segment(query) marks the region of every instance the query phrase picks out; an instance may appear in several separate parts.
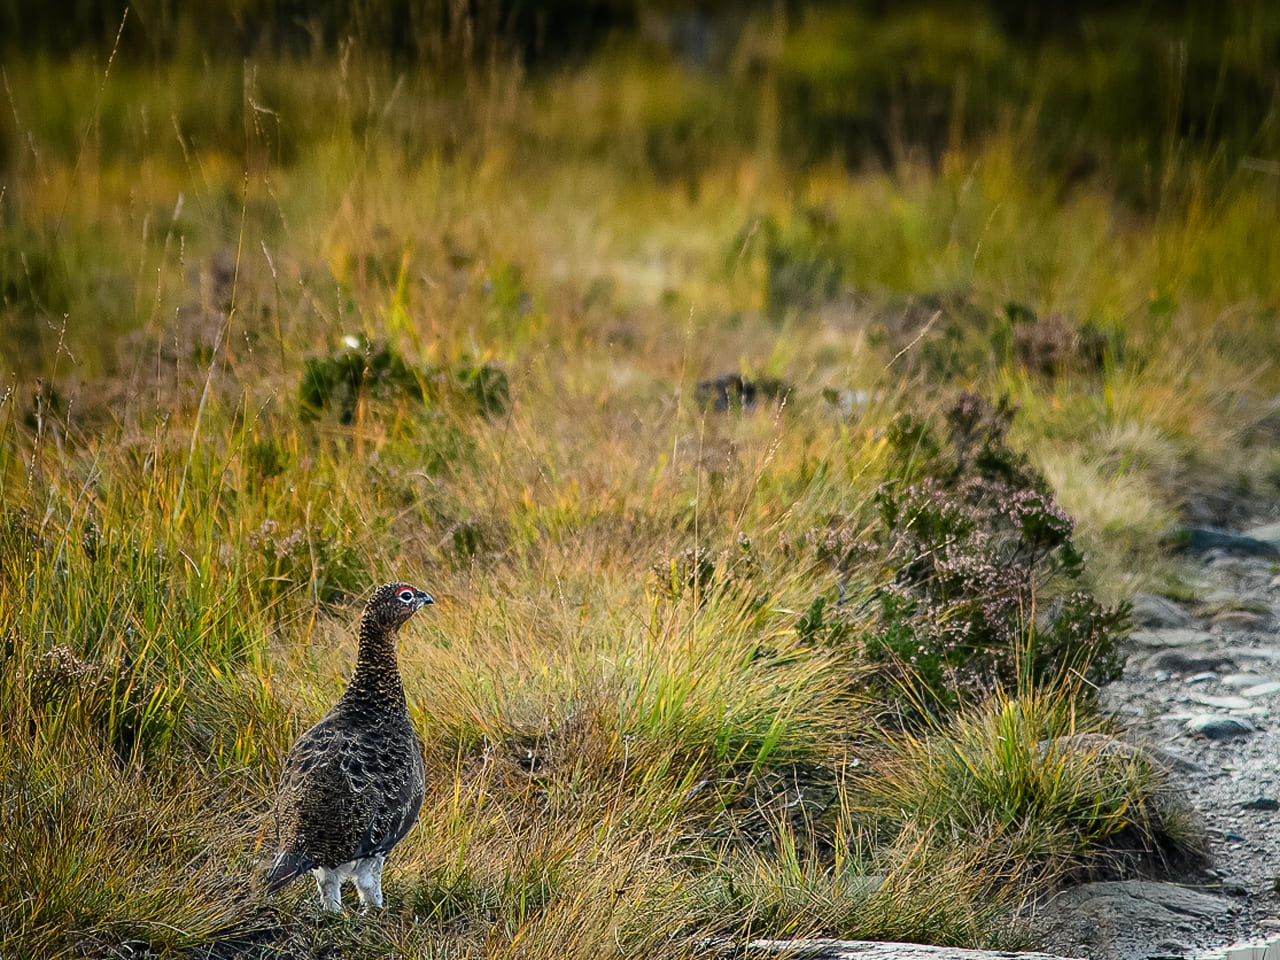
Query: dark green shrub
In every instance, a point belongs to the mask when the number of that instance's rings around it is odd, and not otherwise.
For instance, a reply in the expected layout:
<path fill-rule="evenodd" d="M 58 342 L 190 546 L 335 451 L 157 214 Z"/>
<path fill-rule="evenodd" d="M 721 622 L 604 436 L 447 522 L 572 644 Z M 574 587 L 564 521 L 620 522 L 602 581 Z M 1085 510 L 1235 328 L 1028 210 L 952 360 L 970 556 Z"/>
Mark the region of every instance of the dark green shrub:
<path fill-rule="evenodd" d="M 326 357 L 307 358 L 300 388 L 300 400 L 303 420 L 315 420 L 325 411 L 332 410 L 343 424 L 349 424 L 354 420 L 357 407 L 362 397 L 383 400 L 402 397 L 421 404 L 426 399 L 426 390 L 420 373 L 409 366 L 400 354 L 386 343 L 372 343 L 363 337 L 349 340 L 345 348 L 334 352 Z"/>
<path fill-rule="evenodd" d="M 501 415 L 511 403 L 507 374 L 495 365 L 464 362 L 455 367 L 413 366 L 389 344 L 360 337 L 347 339 L 343 347 L 324 357 L 311 357 L 306 360 L 299 393 L 302 420 L 315 420 L 330 412 L 343 424 L 353 423 L 360 400 L 389 403 L 406 402 L 414 406 L 437 404 L 461 405 L 485 416 Z"/>
<path fill-rule="evenodd" d="M 468 561 L 475 557 L 480 551 L 484 541 L 483 532 L 479 524 L 473 520 L 465 520 L 456 525 L 453 529 L 451 537 L 455 556 L 460 560 Z"/>
<path fill-rule="evenodd" d="M 766 313 L 771 320 L 779 323 L 789 311 L 813 309 L 832 299 L 839 291 L 843 270 L 835 250 L 835 224 L 820 212 L 810 210 L 792 226 L 784 231 L 771 217 L 763 222 L 764 256 L 766 271 Z"/>
<path fill-rule="evenodd" d="M 1105 334 L 1090 324 L 1079 325 L 1060 315 L 1038 316 L 1029 308 L 1021 304 L 1011 303 L 1005 307 L 1005 317 L 1008 323 L 1009 347 L 1014 361 L 1028 372 L 1047 379 L 1053 379 L 1068 373 L 1097 374 L 1103 370 L 1108 355 L 1116 353 L 1115 346 Z"/>
<path fill-rule="evenodd" d="M 510 393 L 508 377 L 504 371 L 490 364 L 464 365 L 455 371 L 456 382 L 461 390 L 470 397 L 477 411 L 484 416 L 497 416 L 505 413 L 510 404 Z"/>
<path fill-rule="evenodd" d="M 246 448 L 245 455 L 252 475 L 261 483 L 281 475 L 291 466 L 293 457 L 281 444 L 273 440 L 252 441 Z"/>

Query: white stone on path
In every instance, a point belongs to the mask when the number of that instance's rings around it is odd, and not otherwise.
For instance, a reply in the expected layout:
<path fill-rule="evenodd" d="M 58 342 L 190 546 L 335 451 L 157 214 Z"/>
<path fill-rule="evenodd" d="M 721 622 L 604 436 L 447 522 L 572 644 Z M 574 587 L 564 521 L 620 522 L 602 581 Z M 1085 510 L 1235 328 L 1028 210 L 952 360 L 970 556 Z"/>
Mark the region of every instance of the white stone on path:
<path fill-rule="evenodd" d="M 1244 696 L 1216 696 L 1196 694 L 1191 699 L 1195 702 L 1205 705 L 1227 710 L 1247 710 L 1253 706 L 1252 702 Z"/>
<path fill-rule="evenodd" d="M 1215 740 L 1247 735 L 1257 732 L 1258 728 L 1250 721 L 1244 717 L 1228 716 L 1216 714 L 1196 714 L 1185 721 L 1184 728 L 1190 733 L 1201 735 Z"/>

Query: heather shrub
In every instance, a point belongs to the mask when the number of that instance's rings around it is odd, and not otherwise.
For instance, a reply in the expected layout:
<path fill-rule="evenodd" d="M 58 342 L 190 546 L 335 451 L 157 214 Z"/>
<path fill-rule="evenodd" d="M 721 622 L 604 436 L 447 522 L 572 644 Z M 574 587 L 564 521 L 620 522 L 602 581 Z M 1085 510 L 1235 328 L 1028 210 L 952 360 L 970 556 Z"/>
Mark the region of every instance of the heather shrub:
<path fill-rule="evenodd" d="M 883 484 L 874 499 L 879 521 L 869 533 L 891 578 L 872 592 L 859 634 L 870 669 L 863 681 L 909 714 L 954 708 L 970 694 L 986 693 L 997 687 L 1020 689 L 1056 678 L 1084 679 L 1080 691 L 1117 677 L 1121 663 L 1115 647 L 1127 621 L 1127 609 L 1102 605 L 1083 584 L 1084 558 L 1072 540 L 1074 524 L 1025 457 L 1008 447 L 1005 437 L 1014 413 L 1005 403 L 993 406 L 966 393 L 945 414 L 943 431 L 919 419 L 903 419 L 890 434 L 898 477 Z M 829 639 L 847 632 L 847 622 L 811 606 L 798 628 Z"/>
<path fill-rule="evenodd" d="M 255 529 L 249 531 L 246 540 L 247 554 L 256 555 L 264 575 L 259 588 L 264 596 L 274 599 L 284 596 L 299 585 L 306 585 L 315 596 L 327 603 L 341 603 L 353 596 L 358 596 L 365 584 L 365 563 L 355 545 L 338 529 L 309 529 L 304 526 L 282 527 L 275 519 L 266 519 Z"/>
<path fill-rule="evenodd" d="M 1013 357 L 1020 366 L 1029 372 L 1049 380 L 1071 373 L 1096 374 L 1102 370 L 1109 352 L 1114 352 L 1115 347 L 1101 331 L 1089 324 L 1079 325 L 1060 315 L 1038 316 L 1028 307 L 1015 303 L 1006 304 L 1005 313 Z"/>

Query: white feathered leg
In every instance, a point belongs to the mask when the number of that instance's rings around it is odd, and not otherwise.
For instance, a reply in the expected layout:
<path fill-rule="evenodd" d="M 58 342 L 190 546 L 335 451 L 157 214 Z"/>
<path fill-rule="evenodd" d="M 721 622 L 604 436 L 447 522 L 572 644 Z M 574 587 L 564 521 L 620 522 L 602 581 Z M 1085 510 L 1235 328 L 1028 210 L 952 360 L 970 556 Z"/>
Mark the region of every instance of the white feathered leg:
<path fill-rule="evenodd" d="M 381 878 L 385 855 L 380 854 L 357 862 L 354 878 L 362 909 L 366 913 L 373 909 L 381 909 L 384 904 L 381 887 Z"/>
<path fill-rule="evenodd" d="M 330 870 L 322 867 L 313 870 L 324 910 L 337 913 L 342 913 L 341 894 L 341 888 L 344 877 L 341 869 Z"/>

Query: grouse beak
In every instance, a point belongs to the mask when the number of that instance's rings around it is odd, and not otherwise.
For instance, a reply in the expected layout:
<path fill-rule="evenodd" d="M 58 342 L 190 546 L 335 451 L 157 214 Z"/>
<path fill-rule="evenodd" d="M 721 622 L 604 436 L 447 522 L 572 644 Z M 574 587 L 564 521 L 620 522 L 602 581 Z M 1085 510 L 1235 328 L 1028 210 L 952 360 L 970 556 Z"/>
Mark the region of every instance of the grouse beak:
<path fill-rule="evenodd" d="M 432 596 L 422 591 L 416 591 L 416 603 L 415 610 L 420 609 L 424 606 L 435 602 Z"/>

